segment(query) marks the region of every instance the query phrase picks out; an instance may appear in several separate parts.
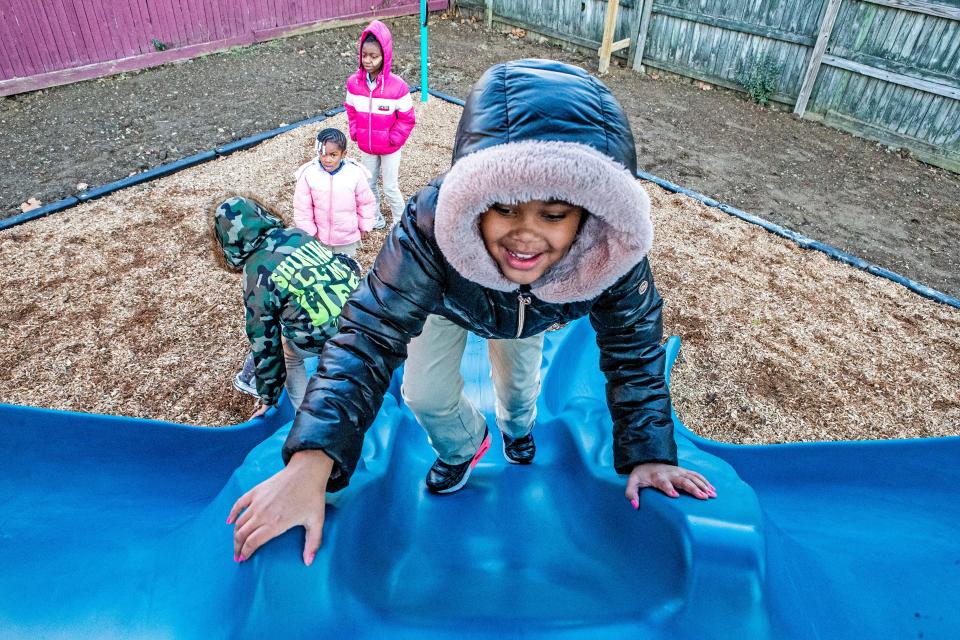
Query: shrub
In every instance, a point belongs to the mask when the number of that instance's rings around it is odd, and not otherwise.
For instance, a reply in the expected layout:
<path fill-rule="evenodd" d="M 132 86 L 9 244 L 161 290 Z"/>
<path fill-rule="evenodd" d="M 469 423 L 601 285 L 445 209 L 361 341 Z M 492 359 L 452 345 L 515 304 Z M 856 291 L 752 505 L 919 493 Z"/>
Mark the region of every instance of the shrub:
<path fill-rule="evenodd" d="M 777 82 L 782 72 L 782 67 L 776 60 L 769 56 L 763 56 L 762 58 L 756 59 L 741 64 L 738 70 L 737 78 L 752 100 L 763 106 L 768 105 L 770 96 L 777 90 Z"/>

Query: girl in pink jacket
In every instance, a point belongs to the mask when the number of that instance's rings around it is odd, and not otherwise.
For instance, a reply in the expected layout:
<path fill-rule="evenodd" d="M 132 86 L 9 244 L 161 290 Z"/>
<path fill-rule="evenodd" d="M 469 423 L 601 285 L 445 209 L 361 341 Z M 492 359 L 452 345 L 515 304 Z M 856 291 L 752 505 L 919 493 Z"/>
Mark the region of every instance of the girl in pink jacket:
<path fill-rule="evenodd" d="M 371 174 L 370 185 L 377 201 L 375 229 L 385 227 L 385 221 L 380 211 L 380 199 L 376 179 L 382 174 L 384 195 L 391 209 L 393 225 L 397 223 L 404 209 L 404 199 L 399 187 L 399 170 L 401 151 L 415 124 L 415 115 L 408 85 L 398 76 L 391 72 L 392 55 L 392 35 L 385 24 L 375 20 L 366 27 L 360 37 L 359 69 L 348 78 L 345 107 L 348 116 L 350 137 L 361 150 L 361 161 Z"/>
<path fill-rule="evenodd" d="M 296 173 L 297 183 L 294 198 L 294 219 L 296 227 L 308 233 L 334 252 L 354 257 L 359 246 L 362 234 L 371 231 L 375 221 L 375 198 L 368 185 L 369 174 L 365 168 L 346 157 L 347 140 L 339 129 L 327 128 L 318 133 L 316 143 L 317 157 L 299 168 Z"/>

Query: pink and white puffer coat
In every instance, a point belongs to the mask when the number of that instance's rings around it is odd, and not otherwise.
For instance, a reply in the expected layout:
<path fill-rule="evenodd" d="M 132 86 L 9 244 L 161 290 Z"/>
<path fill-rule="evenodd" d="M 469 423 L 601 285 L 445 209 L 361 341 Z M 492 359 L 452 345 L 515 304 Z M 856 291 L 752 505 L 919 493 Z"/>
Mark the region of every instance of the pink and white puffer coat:
<path fill-rule="evenodd" d="M 398 76 L 391 72 L 392 56 L 392 35 L 385 24 L 375 20 L 369 24 L 360 36 L 360 49 L 367 34 L 373 34 L 383 49 L 383 64 L 373 89 L 369 89 L 358 51 L 358 71 L 347 78 L 347 91 L 344 105 L 348 116 L 350 139 L 355 141 L 361 150 L 369 154 L 382 155 L 393 153 L 403 146 L 415 125 L 415 115 L 408 85 Z"/>
<path fill-rule="evenodd" d="M 361 233 L 372 230 L 375 220 L 375 198 L 369 186 L 369 171 L 349 159 L 343 161 L 339 169 L 331 174 L 321 167 L 318 160 L 314 159 L 300 167 L 296 172 L 297 180 L 294 198 L 294 222 L 296 227 L 310 234 L 329 248 L 351 244 L 361 239 Z"/>

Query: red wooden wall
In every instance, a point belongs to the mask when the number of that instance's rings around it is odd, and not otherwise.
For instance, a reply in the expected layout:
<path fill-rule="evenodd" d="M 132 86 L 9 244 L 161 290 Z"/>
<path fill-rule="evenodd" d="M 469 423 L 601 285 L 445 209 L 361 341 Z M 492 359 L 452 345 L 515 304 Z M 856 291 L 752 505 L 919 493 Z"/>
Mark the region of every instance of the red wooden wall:
<path fill-rule="evenodd" d="M 315 26 L 318 22 L 359 20 L 419 13 L 419 0 L 0 0 L 0 96 L 119 72 L 143 68 L 228 47 L 262 41 L 294 31 Z M 448 0 L 429 0 L 430 10 L 446 9 Z M 166 46 L 167 50 L 159 51 L 153 40 Z"/>

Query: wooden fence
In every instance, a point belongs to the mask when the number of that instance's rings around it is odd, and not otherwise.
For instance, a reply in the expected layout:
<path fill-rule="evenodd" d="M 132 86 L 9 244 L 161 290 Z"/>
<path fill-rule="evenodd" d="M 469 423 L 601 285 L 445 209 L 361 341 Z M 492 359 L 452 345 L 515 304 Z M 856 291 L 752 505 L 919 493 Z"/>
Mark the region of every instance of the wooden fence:
<path fill-rule="evenodd" d="M 375 18 L 419 13 L 420 0 L 0 0 L 0 96 L 156 65 L 234 46 L 251 44 L 284 35 L 321 28 L 356 23 Z M 446 9 L 448 0 L 429 0 L 429 10 Z"/>
<path fill-rule="evenodd" d="M 771 99 L 794 107 L 795 112 L 888 145 L 908 148 L 921 160 L 960 172 L 960 7 L 957 2 L 922 0 L 621 0 L 615 39 L 631 38 L 631 49 L 620 53 L 636 70 L 649 66 L 742 91 L 741 74 L 765 61 L 779 72 Z M 552 0 L 535 4 L 519 0 L 475 0 L 456 4 L 477 11 L 490 10 L 497 21 L 595 50 L 599 47 L 607 0 Z"/>

